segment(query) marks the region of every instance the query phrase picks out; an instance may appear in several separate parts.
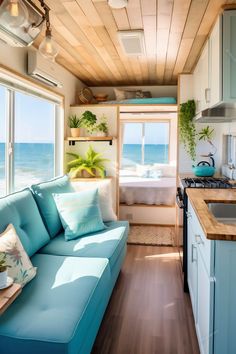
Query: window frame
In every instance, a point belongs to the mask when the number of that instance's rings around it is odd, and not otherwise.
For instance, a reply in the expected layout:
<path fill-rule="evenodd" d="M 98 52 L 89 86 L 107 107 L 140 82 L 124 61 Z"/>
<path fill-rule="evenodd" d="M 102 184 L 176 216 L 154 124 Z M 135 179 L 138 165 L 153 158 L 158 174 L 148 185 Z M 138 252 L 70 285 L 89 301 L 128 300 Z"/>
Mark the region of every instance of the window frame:
<path fill-rule="evenodd" d="M 64 107 L 64 96 L 56 93 L 50 90 L 39 86 L 26 79 L 20 78 L 15 74 L 6 72 L 6 70 L 0 67 L 0 85 L 6 89 L 6 113 L 5 117 L 6 121 L 5 127 L 6 125 L 5 158 L 5 176 L 6 196 L 14 191 L 14 143 L 15 113 L 15 93 L 18 92 L 41 99 L 43 99 L 50 103 L 54 104 L 54 177 L 63 174 L 64 166 Z"/>

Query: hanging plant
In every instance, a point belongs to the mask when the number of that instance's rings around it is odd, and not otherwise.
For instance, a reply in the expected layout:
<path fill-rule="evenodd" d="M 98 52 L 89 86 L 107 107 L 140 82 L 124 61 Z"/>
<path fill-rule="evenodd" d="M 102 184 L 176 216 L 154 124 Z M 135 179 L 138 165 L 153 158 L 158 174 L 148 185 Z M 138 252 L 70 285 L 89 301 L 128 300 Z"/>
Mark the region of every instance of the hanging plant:
<path fill-rule="evenodd" d="M 179 132 L 180 140 L 183 144 L 186 151 L 189 155 L 192 161 L 196 161 L 196 128 L 193 119 L 195 115 L 196 108 L 195 101 L 193 100 L 188 100 L 187 102 L 183 103 L 180 106 L 179 117 Z"/>

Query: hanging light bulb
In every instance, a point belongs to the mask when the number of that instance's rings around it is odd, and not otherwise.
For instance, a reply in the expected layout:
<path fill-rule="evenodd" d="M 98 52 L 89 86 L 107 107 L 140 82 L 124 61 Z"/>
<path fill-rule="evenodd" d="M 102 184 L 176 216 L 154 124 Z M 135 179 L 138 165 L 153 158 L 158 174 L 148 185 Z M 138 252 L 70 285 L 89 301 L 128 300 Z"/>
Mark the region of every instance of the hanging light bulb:
<path fill-rule="evenodd" d="M 54 61 L 58 53 L 58 47 L 56 43 L 53 39 L 52 37 L 52 33 L 50 21 L 49 16 L 49 8 L 44 4 L 45 15 L 46 25 L 46 31 L 44 40 L 41 43 L 39 47 L 39 50 L 42 55 L 46 58 L 51 60 Z M 44 3 L 43 0 L 42 3 Z"/>
<path fill-rule="evenodd" d="M 28 18 L 28 11 L 26 6 L 23 2 L 22 0 L 4 0 L 0 6 L 0 21 L 5 23 L 6 24 L 11 27 L 19 27 L 23 25 Z"/>
<path fill-rule="evenodd" d="M 57 44 L 53 39 L 51 34 L 51 30 L 46 30 L 46 34 L 44 39 L 41 43 L 39 47 L 39 50 L 42 55 L 46 58 L 51 60 L 54 61 L 58 53 L 58 48 Z"/>

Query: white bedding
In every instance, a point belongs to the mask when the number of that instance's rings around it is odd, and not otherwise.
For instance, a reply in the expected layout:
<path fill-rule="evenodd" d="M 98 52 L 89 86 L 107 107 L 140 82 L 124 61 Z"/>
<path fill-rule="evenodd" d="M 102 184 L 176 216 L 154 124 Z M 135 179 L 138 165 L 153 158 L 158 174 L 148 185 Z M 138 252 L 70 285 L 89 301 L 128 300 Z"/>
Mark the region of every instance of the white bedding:
<path fill-rule="evenodd" d="M 151 178 L 133 177 L 120 177 L 120 203 L 124 203 L 128 205 L 137 204 L 160 205 L 175 205 L 176 181 L 176 177 L 163 177 L 155 179 Z"/>

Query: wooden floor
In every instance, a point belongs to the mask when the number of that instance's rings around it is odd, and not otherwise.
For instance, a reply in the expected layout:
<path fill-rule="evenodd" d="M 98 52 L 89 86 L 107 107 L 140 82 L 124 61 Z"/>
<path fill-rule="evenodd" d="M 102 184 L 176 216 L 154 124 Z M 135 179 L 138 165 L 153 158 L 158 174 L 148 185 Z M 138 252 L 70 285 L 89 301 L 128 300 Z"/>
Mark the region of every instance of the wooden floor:
<path fill-rule="evenodd" d="M 181 278 L 181 270 L 177 250 L 171 247 L 141 246 L 129 245 L 126 259 L 114 290 L 93 348 L 92 354 L 199 354 L 198 346 L 195 332 L 189 296 L 183 293 L 183 286 Z"/>

